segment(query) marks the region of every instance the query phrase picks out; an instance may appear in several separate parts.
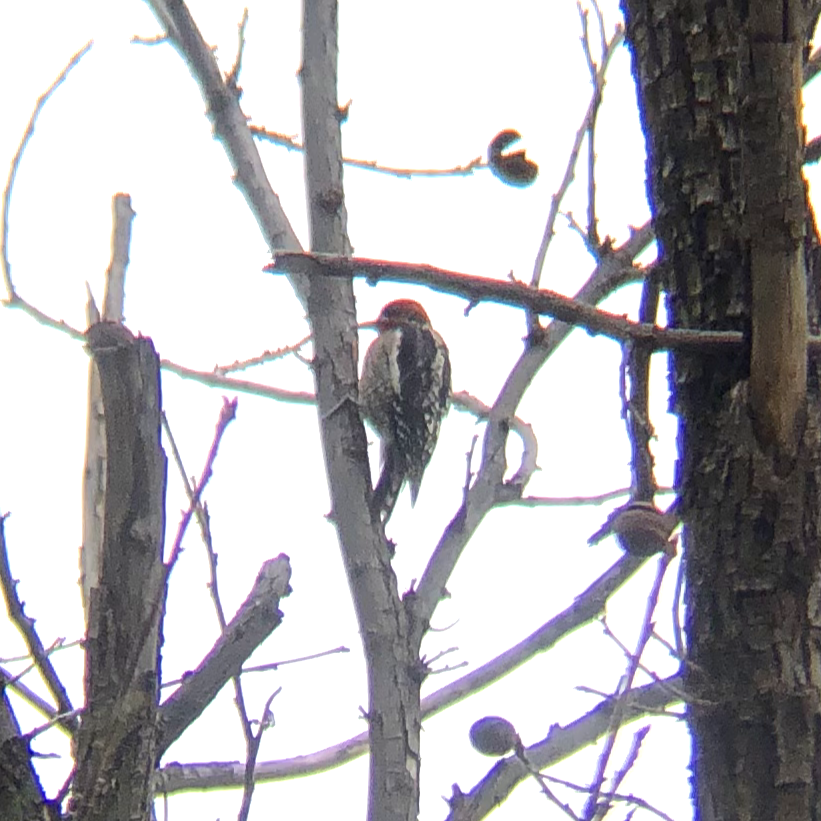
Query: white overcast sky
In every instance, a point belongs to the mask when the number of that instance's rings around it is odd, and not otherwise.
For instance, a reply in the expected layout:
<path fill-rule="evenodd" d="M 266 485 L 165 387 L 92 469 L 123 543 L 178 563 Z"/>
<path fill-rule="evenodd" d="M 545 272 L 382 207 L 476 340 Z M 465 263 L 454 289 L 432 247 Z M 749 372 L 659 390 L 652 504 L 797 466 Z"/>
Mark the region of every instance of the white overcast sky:
<path fill-rule="evenodd" d="M 161 356 L 203 370 L 293 343 L 308 332 L 301 309 L 286 280 L 261 273 L 270 255 L 236 187 L 222 147 L 213 140 L 197 85 L 173 48 L 130 45 L 130 37 L 160 31 L 145 3 L 39 1 L 0 7 L 0 64 L 4 81 L 0 160 L 4 176 L 37 98 L 87 39 L 96 45 L 47 105 L 20 168 L 11 208 L 9 253 L 18 292 L 42 310 L 84 329 L 85 281 L 100 300 L 109 254 L 111 196 L 128 191 L 136 211 L 126 287 L 126 324 L 153 339 Z M 350 0 L 340 8 L 340 101 L 353 100 L 342 138 L 345 155 L 400 167 L 441 168 L 467 163 L 503 128 L 517 128 L 542 173 L 529 190 L 507 188 L 485 171 L 466 178 L 403 180 L 348 167 L 344 172 L 350 236 L 357 255 L 427 263 L 484 276 L 529 279 L 551 201 L 590 94 L 575 3 L 567 0 L 496 3 L 419 0 L 413 4 Z M 257 716 L 269 692 L 283 686 L 274 706 L 277 725 L 265 735 L 260 761 L 313 752 L 363 730 L 358 708 L 367 704 L 359 641 L 331 523 L 314 409 L 242 395 L 207 492 L 226 612 L 233 615 L 264 560 L 283 551 L 292 558 L 294 594 L 284 601 L 285 623 L 253 658 L 257 662 L 280 660 L 345 645 L 353 652 L 246 678 L 249 707 Z M 81 346 L 12 310 L 0 309 L 0 364 L 2 368 L 0 510 L 11 512 L 6 535 L 14 573 L 45 643 L 83 633 L 78 573 L 88 360 Z M 564 606 L 619 556 L 614 544 L 584 544 L 610 508 L 509 509 L 492 512 L 467 550 L 449 586 L 452 598 L 437 611 L 425 653 L 457 647 L 443 662 L 469 667 L 428 680 L 427 693 L 518 642 Z M 620 654 L 593 625 L 465 703 L 426 723 L 423 735 L 422 820 L 442 819 L 453 783 L 468 791 L 494 763 L 470 749 L 466 730 L 482 714 L 505 714 L 529 744 L 593 706 L 597 699 L 574 689 L 578 684 L 612 691 L 624 666 Z M 594 494 L 629 485 L 629 452 L 618 399 L 620 350 L 614 343 L 577 331 L 538 375 L 519 412 L 538 434 L 540 468 L 527 490 L 538 495 Z M 358 284 L 359 318 L 372 318 L 387 299 L 411 294 L 422 300 L 452 350 L 454 385 L 492 403 L 522 347 L 523 315 L 509 308 L 480 306 L 464 317 L 464 301 L 398 285 Z M 251 4 L 241 85 L 243 109 L 255 124 L 299 137 L 300 2 Z M 600 230 L 620 241 L 649 217 L 644 181 L 644 150 L 626 48 L 611 64 L 598 141 Z M 433 545 L 459 503 L 474 421 L 452 410 L 415 511 L 403 497 L 391 525 L 401 589 L 420 574 Z M 163 656 L 165 678 L 194 667 L 217 636 L 203 550 L 193 526 L 173 578 Z M 315 818 L 330 814 L 364 818 L 367 767 L 364 759 L 327 774 L 258 787 L 251 818 Z M 686 732 L 669 718 L 652 732 L 624 789 L 641 795 L 680 821 L 689 818 Z M 189 473 L 200 473 L 223 393 L 164 374 L 164 403 Z M 169 753 L 166 760 L 197 761 L 242 759 L 242 737 L 227 690 Z M 308 246 L 301 155 L 265 144 L 261 152 L 270 178 L 304 244 Z M 233 62 L 243 3 L 200 0 L 189 7 L 226 71 Z M 584 282 L 594 263 L 561 219 L 542 284 L 570 294 Z M 653 372 L 658 482 L 672 484 L 675 422 L 668 414 L 663 357 Z M 609 608 L 613 626 L 632 645 L 655 568 L 651 562 Z M 241 794 L 237 790 L 172 797 L 171 818 L 235 818 Z M 245 377 L 292 389 L 312 390 L 308 367 L 290 360 L 245 373 Z M 39 738 L 35 748 L 63 756 L 42 762 L 41 773 L 52 792 L 68 772 L 67 746 L 56 731 Z M 534 811 L 553 818 L 535 784 L 523 784 L 496 817 L 503 819 Z M 56 657 L 75 703 L 82 697 L 81 655 L 72 649 Z M 170 464 L 167 531 L 173 536 L 184 503 L 179 476 Z M 589 782 L 594 754 L 590 752 L 556 769 L 566 777 Z M 610 310 L 634 313 L 639 291 L 634 285 L 607 301 Z M 9 658 L 23 648 L 13 628 L 0 623 L 0 657 Z M 584 165 L 564 207 L 584 215 Z M 616 0 L 604 1 L 608 35 L 619 18 Z M 676 665 L 657 649 L 649 658 L 664 675 Z M 669 612 L 661 611 L 659 629 L 669 636 Z M 28 728 L 42 719 L 23 711 Z"/>

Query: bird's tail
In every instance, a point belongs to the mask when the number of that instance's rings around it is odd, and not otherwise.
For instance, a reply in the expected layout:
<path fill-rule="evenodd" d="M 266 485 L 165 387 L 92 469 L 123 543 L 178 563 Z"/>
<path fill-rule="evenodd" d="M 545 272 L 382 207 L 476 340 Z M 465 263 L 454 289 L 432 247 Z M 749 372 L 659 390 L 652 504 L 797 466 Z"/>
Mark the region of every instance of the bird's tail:
<path fill-rule="evenodd" d="M 402 487 L 405 477 L 405 473 L 389 448 L 384 456 L 381 474 L 372 496 L 372 511 L 374 515 L 379 517 L 383 523 L 387 522 L 392 513 Z M 411 487 L 412 499 L 415 502 L 415 495 Z"/>

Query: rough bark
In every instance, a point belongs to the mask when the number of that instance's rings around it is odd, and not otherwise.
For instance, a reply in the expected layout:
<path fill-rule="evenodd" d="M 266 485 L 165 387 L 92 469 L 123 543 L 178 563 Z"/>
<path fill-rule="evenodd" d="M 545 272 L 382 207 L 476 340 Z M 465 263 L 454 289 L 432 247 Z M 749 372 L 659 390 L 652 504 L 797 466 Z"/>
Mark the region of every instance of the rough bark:
<path fill-rule="evenodd" d="M 803 146 L 799 99 L 806 21 L 799 3 L 731 0 L 623 0 L 648 150 L 648 182 L 665 272 L 671 326 L 743 331 L 748 341 L 742 356 L 675 354 L 671 379 L 674 404 L 680 418 L 678 482 L 686 526 L 688 687 L 698 699 L 690 705 L 694 798 L 699 819 L 811 819 L 821 815 L 818 766 L 821 650 L 818 639 L 819 555 L 819 491 L 821 487 L 821 425 L 817 371 L 806 376 L 806 303 L 810 306 L 810 325 L 817 328 L 817 271 L 805 271 L 805 225 L 813 232 L 799 167 Z"/>
<path fill-rule="evenodd" d="M 160 397 L 159 360 L 149 339 L 133 337 L 122 325 L 101 322 L 88 330 L 89 347 L 99 371 L 106 432 L 105 512 L 99 586 L 90 593 L 85 678 L 86 708 L 77 738 L 76 772 L 71 805 L 72 817 L 86 821 L 150 821 L 151 783 L 157 756 L 156 748 L 159 658 L 165 575 L 162 559 L 166 473 L 166 461 L 160 442 Z"/>
<path fill-rule="evenodd" d="M 81 588 L 85 618 L 88 624 L 90 592 L 98 583 L 102 545 L 105 503 L 105 425 L 97 367 L 93 359 L 89 362 L 89 394 L 86 445 L 86 458 L 83 476 L 83 540 L 80 552 Z M 122 323 L 124 316 L 124 285 L 129 256 L 131 225 L 135 215 L 129 194 L 117 193 L 112 200 L 112 221 L 111 260 L 106 273 L 102 315 L 104 321 Z M 94 304 L 89 288 L 89 306 Z M 94 321 L 89 316 L 88 325 Z"/>
<path fill-rule="evenodd" d="M 18 723 L 9 703 L 7 695 L 3 692 L 0 696 L 0 805 L 3 821 L 27 821 L 31 819 L 42 819 L 46 821 L 59 818 L 59 809 L 47 800 L 32 762 L 29 739 L 22 734 Z M 0 539 L 2 539 L 3 523 L 0 519 Z"/>

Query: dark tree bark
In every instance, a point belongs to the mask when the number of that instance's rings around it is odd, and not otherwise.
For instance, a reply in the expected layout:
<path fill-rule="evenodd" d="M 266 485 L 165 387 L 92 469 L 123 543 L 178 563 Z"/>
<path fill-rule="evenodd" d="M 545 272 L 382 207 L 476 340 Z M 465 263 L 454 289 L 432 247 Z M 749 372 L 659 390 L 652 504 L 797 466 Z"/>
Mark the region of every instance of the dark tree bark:
<path fill-rule="evenodd" d="M 157 713 L 161 628 L 165 597 L 165 569 L 162 558 L 165 517 L 166 460 L 160 442 L 160 396 L 159 359 L 149 339 L 133 337 L 123 325 L 101 322 L 88 330 L 89 348 L 99 369 L 106 433 L 105 512 L 99 586 L 90 590 L 85 683 L 87 706 L 77 738 L 76 775 L 72 797 L 72 816 L 83 821 L 149 821 L 151 806 L 151 785 L 157 757 Z"/>
<path fill-rule="evenodd" d="M 800 119 L 801 62 L 810 22 L 801 4 L 787 0 L 623 0 L 648 151 L 648 185 L 666 278 L 670 324 L 675 327 L 743 331 L 747 342 L 737 355 L 675 355 L 671 378 L 674 406 L 680 417 L 678 483 L 686 529 L 688 666 L 686 670 L 693 741 L 692 767 L 697 817 L 704 819 L 809 819 L 821 816 L 818 763 L 820 731 L 818 602 L 821 579 L 819 568 L 819 489 L 821 485 L 821 421 L 817 367 L 806 363 L 807 304 L 810 328 L 818 328 L 818 279 L 815 234 L 801 174 L 803 135 Z"/>
<path fill-rule="evenodd" d="M 4 691 L 0 697 L 0 808 L 2 808 L 4 821 L 24 821 L 35 818 L 47 821 L 59 818 L 59 811 L 46 797 L 33 764 L 28 739 L 21 734 L 19 725 L 9 703 L 7 696 Z M 0 518 L 0 543 L 3 539 L 3 520 Z"/>

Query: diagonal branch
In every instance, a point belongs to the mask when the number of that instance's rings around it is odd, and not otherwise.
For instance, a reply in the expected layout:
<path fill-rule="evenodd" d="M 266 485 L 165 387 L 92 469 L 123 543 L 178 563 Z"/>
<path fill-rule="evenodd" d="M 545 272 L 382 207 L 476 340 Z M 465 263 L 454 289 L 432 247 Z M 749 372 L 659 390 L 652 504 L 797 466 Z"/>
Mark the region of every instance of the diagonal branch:
<path fill-rule="evenodd" d="M 279 609 L 280 599 L 289 594 L 291 570 L 288 556 L 281 555 L 262 564 L 252 589 L 213 647 L 195 671 L 185 677 L 181 685 L 159 708 L 158 758 L 203 711 L 232 677 L 238 679 L 244 662 L 281 622 L 282 614 Z"/>
<path fill-rule="evenodd" d="M 18 597 L 16 587 L 17 583 L 11 573 L 5 536 L 5 520 L 9 514 L 0 515 L 0 585 L 4 595 L 9 616 L 20 632 L 31 656 L 57 706 L 57 713 L 63 715 L 73 714 L 73 707 L 67 693 L 52 664 L 48 654 L 35 628 L 35 621 L 25 614 L 23 604 Z M 61 719 L 60 724 L 71 732 L 76 731 L 79 725 L 75 717 Z"/>
<path fill-rule="evenodd" d="M 199 86 L 208 108 L 208 115 L 213 122 L 215 135 L 222 143 L 234 171 L 234 180 L 244 196 L 270 249 L 299 250 L 301 245 L 267 176 L 245 116 L 240 107 L 236 93 L 222 76 L 213 51 L 203 38 L 185 4 L 179 0 L 146 0 L 161 24 L 165 27 L 169 40 L 179 52 Z M 306 296 L 304 283 L 296 283 L 298 296 L 304 301 Z"/>
<path fill-rule="evenodd" d="M 565 727 L 553 726 L 544 740 L 525 749 L 527 759 L 536 769 L 544 769 L 591 745 L 608 732 L 617 701 L 608 697 L 583 717 Z M 512 756 L 498 762 L 469 793 L 456 792 L 450 800 L 451 810 L 446 821 L 478 821 L 488 815 L 495 807 L 504 802 L 516 786 L 529 776 L 528 770 L 518 758 Z M 673 694 L 682 687 L 682 676 L 676 675 L 663 680 L 630 690 L 624 697 L 625 720 L 632 721 L 648 713 L 662 710 L 680 699 Z"/>
<path fill-rule="evenodd" d="M 553 617 L 520 642 L 492 660 L 423 698 L 421 704 L 423 718 L 428 718 L 494 683 L 538 654 L 546 651 L 572 632 L 600 617 L 610 596 L 618 590 L 642 564 L 642 560 L 630 555 L 625 555 L 587 588 L 568 608 Z M 323 750 L 285 760 L 264 762 L 257 766 L 257 780 L 277 780 L 324 771 L 358 757 L 367 752 L 368 733 L 363 733 Z M 171 792 L 186 789 L 201 789 L 242 785 L 242 771 L 229 763 L 210 764 L 167 765 L 160 774 L 164 791 Z"/>
<path fill-rule="evenodd" d="M 462 551 L 484 516 L 494 505 L 510 502 L 520 497 L 528 476 L 518 477 L 516 482 L 504 480 L 506 466 L 505 453 L 510 423 L 525 392 L 542 366 L 571 331 L 572 325 L 556 321 L 541 333 L 537 344 L 528 345 L 512 369 L 489 415 L 480 470 L 461 507 L 443 535 L 432 556 L 415 592 L 407 601 L 413 615 L 414 639 L 420 642 Z M 576 301 L 585 305 L 595 305 L 623 282 L 623 271 L 645 246 L 652 235 L 648 226 L 639 230 L 618 250 L 605 257 L 576 296 Z"/>
<path fill-rule="evenodd" d="M 553 196 L 544 232 L 536 258 L 531 283 L 532 287 L 537 288 L 540 282 L 548 250 L 555 231 L 555 223 L 562 202 L 573 180 L 576 166 L 584 137 L 590 131 L 599 106 L 604 84 L 604 77 L 612 57 L 623 40 L 624 34 L 623 29 L 618 27 L 609 42 L 608 47 L 594 81 L 594 87 L 589 104 L 575 137 L 566 166 L 564 176 L 557 191 Z"/>

